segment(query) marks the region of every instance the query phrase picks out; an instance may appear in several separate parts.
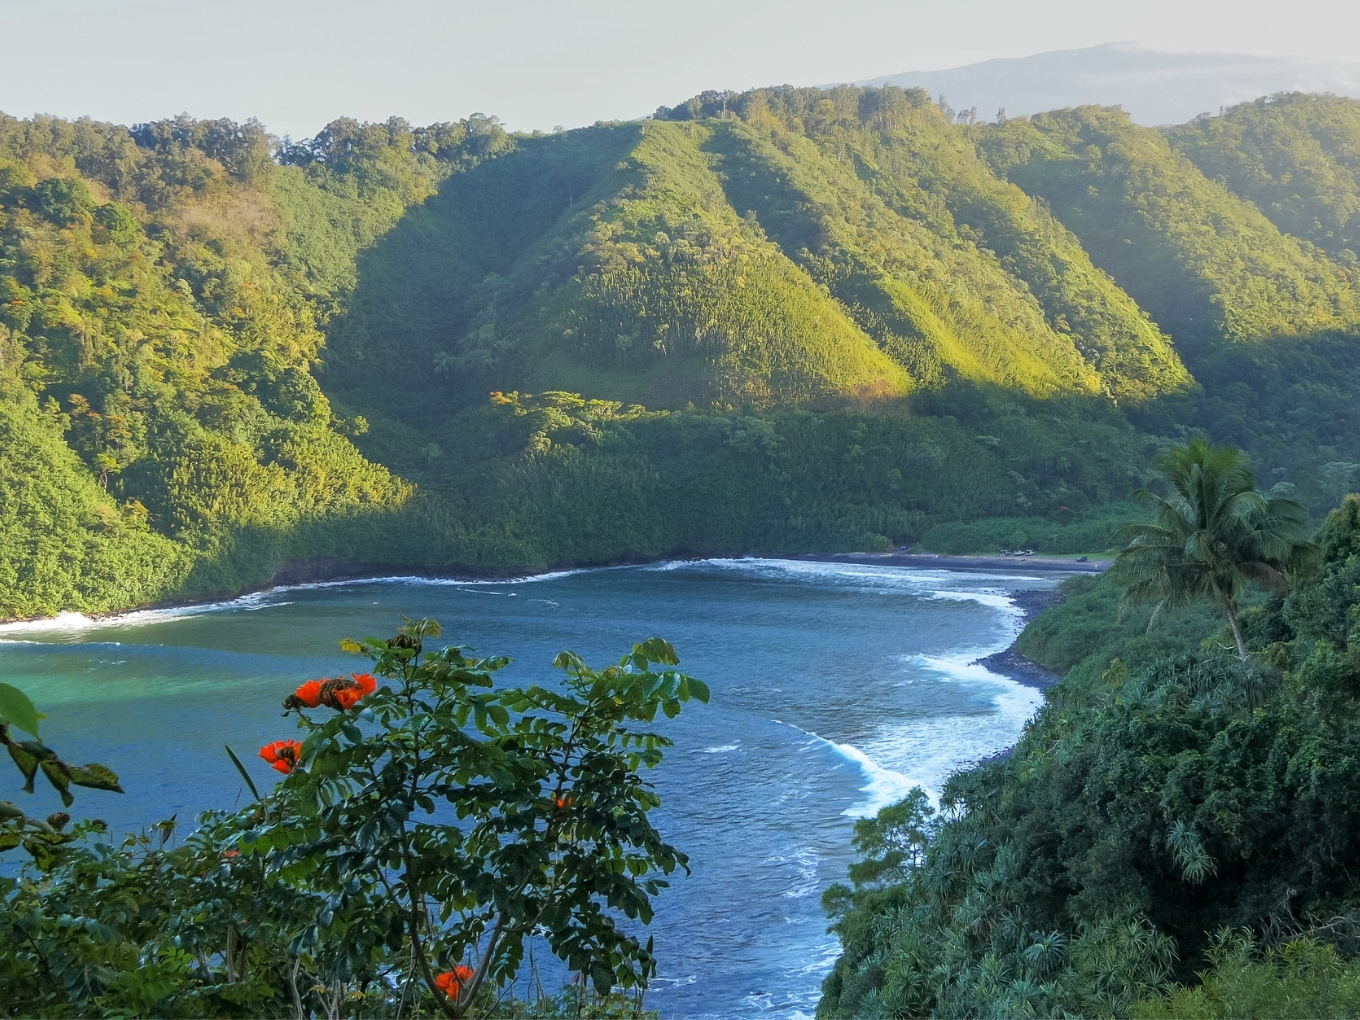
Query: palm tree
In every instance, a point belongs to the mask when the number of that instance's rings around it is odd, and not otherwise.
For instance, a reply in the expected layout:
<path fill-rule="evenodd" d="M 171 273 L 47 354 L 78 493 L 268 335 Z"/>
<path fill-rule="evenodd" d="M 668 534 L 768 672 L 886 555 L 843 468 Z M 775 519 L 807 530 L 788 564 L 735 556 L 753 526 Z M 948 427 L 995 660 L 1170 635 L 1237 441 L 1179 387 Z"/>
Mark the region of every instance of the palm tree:
<path fill-rule="evenodd" d="M 1116 560 L 1115 571 L 1127 584 L 1124 604 L 1155 602 L 1154 621 L 1160 611 L 1205 598 L 1225 611 L 1241 659 L 1248 658 L 1238 619 L 1239 600 L 1250 585 L 1277 592 L 1287 591 L 1285 571 L 1303 567 L 1316 551 L 1307 539 L 1308 521 L 1305 508 L 1295 501 L 1258 492 L 1247 459 L 1234 447 L 1212 447 L 1199 438 L 1187 446 L 1172 449 L 1160 462 L 1170 487 L 1166 498 L 1141 489 L 1130 496 L 1153 512 L 1154 523 L 1125 525 L 1115 536 L 1128 543 Z"/>

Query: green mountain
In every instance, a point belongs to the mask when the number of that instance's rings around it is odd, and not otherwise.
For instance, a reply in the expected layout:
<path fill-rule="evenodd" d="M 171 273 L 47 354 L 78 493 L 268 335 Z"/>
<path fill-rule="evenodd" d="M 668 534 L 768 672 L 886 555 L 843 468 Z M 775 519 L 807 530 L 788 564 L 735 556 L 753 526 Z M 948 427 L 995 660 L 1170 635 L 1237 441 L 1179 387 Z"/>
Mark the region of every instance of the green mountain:
<path fill-rule="evenodd" d="M 1135 126 L 1122 111 L 1083 107 L 1014 121 L 980 132 L 979 147 L 997 172 L 1047 203 L 1055 215 L 1075 233 L 1096 264 L 1108 272 L 1192 357 L 1224 343 L 1313 336 L 1330 330 L 1351 329 L 1360 317 L 1355 278 L 1307 241 L 1288 234 L 1179 154 L 1159 131 Z"/>
<path fill-rule="evenodd" d="M 1317 245 L 1354 273 L 1360 245 L 1360 104 L 1348 99 L 1292 93 L 1270 97 L 1231 108 L 1221 117 L 1201 118 L 1165 132 L 1172 145 L 1207 176 L 1224 184 L 1235 196 L 1253 203 L 1280 230 Z"/>
<path fill-rule="evenodd" d="M 336 387 L 410 399 L 413 372 L 419 394 L 446 411 L 448 400 L 484 399 L 486 389 L 574 389 L 596 397 L 671 406 L 718 400 L 768 406 L 798 404 L 824 396 L 897 396 L 909 389 L 909 377 L 854 326 L 853 321 L 752 224 L 733 212 L 694 133 L 668 126 L 632 124 L 517 141 L 507 153 L 455 172 L 437 198 L 412 215 L 374 251 L 333 346 Z"/>
<path fill-rule="evenodd" d="M 1100 545 L 1109 506 L 1149 476 L 1153 454 L 1192 430 L 1248 447 L 1265 477 L 1325 509 L 1360 478 L 1360 421 L 1351 422 L 1360 372 L 1348 167 L 1359 103 L 1327 97 L 1283 97 L 1161 133 L 1133 126 L 1119 111 L 1085 109 L 990 125 L 967 124 L 917 90 L 783 88 L 701 96 L 646 120 L 549 134 L 509 135 L 490 117 L 425 127 L 336 121 L 314 139 L 282 147 L 257 124 L 182 119 L 137 126 L 0 118 L 0 615 L 96 610 L 239 590 L 275 578 L 386 568 L 505 571 L 683 553 L 810 552 L 931 539 L 1009 544 L 1017 537 L 1083 552 Z"/>
<path fill-rule="evenodd" d="M 1023 195 L 992 177 L 965 139 L 919 94 L 789 89 L 742 97 L 728 114 L 680 107 L 661 121 L 595 127 L 559 136 L 516 139 L 513 149 L 454 172 L 436 197 L 412 215 L 364 260 L 366 273 L 332 342 L 333 386 L 372 391 L 375 371 L 410 403 L 409 375 L 419 373 L 420 393 L 441 407 L 478 397 L 488 389 L 564 389 L 656 407 L 747 405 L 763 409 L 841 398 L 877 400 L 959 379 L 1040 395 L 1108 393 L 1144 398 L 1186 387 L 1189 378 L 1166 340 L 1085 256 L 1074 238 Z M 805 106 L 829 105 L 822 120 L 804 124 Z M 882 106 L 859 111 L 865 95 Z"/>

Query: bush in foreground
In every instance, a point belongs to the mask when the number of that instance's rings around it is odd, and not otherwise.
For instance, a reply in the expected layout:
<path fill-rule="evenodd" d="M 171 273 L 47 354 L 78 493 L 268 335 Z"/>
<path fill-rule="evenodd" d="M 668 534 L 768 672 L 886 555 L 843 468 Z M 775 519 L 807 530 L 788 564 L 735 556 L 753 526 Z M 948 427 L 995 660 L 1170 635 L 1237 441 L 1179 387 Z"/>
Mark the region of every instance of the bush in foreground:
<path fill-rule="evenodd" d="M 241 812 L 210 811 L 181 846 L 172 844 L 172 824 L 115 846 L 100 837 L 102 823 L 47 824 L 41 840 L 22 836 L 23 814 L 6 825 L 34 853 L 17 878 L 0 878 L 0 997 L 7 1011 L 21 1015 L 228 1016 L 550 1015 L 565 1008 L 635 1016 L 656 965 L 650 946 L 633 934 L 652 917 L 651 899 L 688 860 L 651 825 L 647 814 L 661 802 L 641 771 L 659 764 L 668 739 L 638 726 L 709 695 L 703 683 L 678 672 L 674 649 L 657 638 L 638 645 L 617 664 L 596 671 L 568 651 L 554 662 L 566 675 L 561 687 L 493 688 L 493 677 L 509 660 L 473 657 L 465 647 L 423 648 L 440 630 L 433 620 L 409 621 L 393 639 L 343 643 L 375 660 L 372 672 L 305 683 L 283 702 L 306 736 L 268 743 L 259 754 L 286 778 L 262 796 L 239 758 L 232 756 L 257 799 Z M 523 1003 L 510 998 L 531 939 L 541 939 L 577 976 L 566 998 Z"/>

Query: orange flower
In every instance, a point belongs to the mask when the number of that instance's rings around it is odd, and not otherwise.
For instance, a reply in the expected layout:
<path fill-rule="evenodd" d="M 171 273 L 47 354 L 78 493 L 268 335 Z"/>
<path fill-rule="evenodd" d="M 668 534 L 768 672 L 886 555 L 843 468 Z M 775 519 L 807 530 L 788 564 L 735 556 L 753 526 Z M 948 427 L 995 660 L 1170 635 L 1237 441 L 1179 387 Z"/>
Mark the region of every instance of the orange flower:
<path fill-rule="evenodd" d="M 359 700 L 376 690 L 377 684 L 376 679 L 370 674 L 352 675 L 352 683 L 336 689 L 333 693 L 333 699 L 337 708 L 343 711 L 352 708 Z"/>
<path fill-rule="evenodd" d="M 312 680 L 303 684 L 296 690 L 294 697 L 303 707 L 316 708 L 322 704 L 322 680 Z"/>
<path fill-rule="evenodd" d="M 345 687 L 335 691 L 333 697 L 337 710 L 346 711 L 353 707 L 362 698 L 362 694 L 356 687 Z"/>
<path fill-rule="evenodd" d="M 294 709 L 328 707 L 342 711 L 352 709 L 359 700 L 377 690 L 377 680 L 370 674 L 352 674 L 348 680 L 343 676 L 306 682 L 282 702 L 286 713 Z"/>
<path fill-rule="evenodd" d="M 435 986 L 446 996 L 452 999 L 457 999 L 464 983 L 471 980 L 474 975 L 474 970 L 470 966 L 459 964 L 451 971 L 439 974 L 435 979 Z"/>
<path fill-rule="evenodd" d="M 352 678 L 355 683 L 361 690 L 363 696 L 373 693 L 377 687 L 377 680 L 370 674 L 364 674 L 351 674 Z"/>
<path fill-rule="evenodd" d="M 262 747 L 259 752 L 260 757 L 270 764 L 276 770 L 285 774 L 291 773 L 301 760 L 301 745 L 297 740 L 288 739 L 275 741 Z"/>

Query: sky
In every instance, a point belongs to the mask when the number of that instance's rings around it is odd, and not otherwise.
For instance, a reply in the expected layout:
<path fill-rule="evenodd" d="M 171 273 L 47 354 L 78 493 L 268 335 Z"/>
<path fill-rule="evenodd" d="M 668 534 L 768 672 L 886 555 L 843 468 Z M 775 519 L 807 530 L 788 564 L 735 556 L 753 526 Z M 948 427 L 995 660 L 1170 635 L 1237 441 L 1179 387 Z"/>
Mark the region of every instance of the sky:
<path fill-rule="evenodd" d="M 474 3 L 463 0 L 218 0 L 0 0 L 0 110 L 20 118 L 40 113 L 134 123 L 187 112 L 197 117 L 259 118 L 274 134 L 306 138 L 339 115 L 378 121 L 396 113 L 415 123 L 457 119 L 474 112 L 496 115 L 513 130 L 532 130 L 638 117 L 702 91 L 779 84 L 815 85 L 1119 41 L 1135 41 L 1169 52 L 1227 52 L 1360 62 L 1360 4 L 1351 0 L 1125 0 L 725 0 L 502 0 Z"/>

